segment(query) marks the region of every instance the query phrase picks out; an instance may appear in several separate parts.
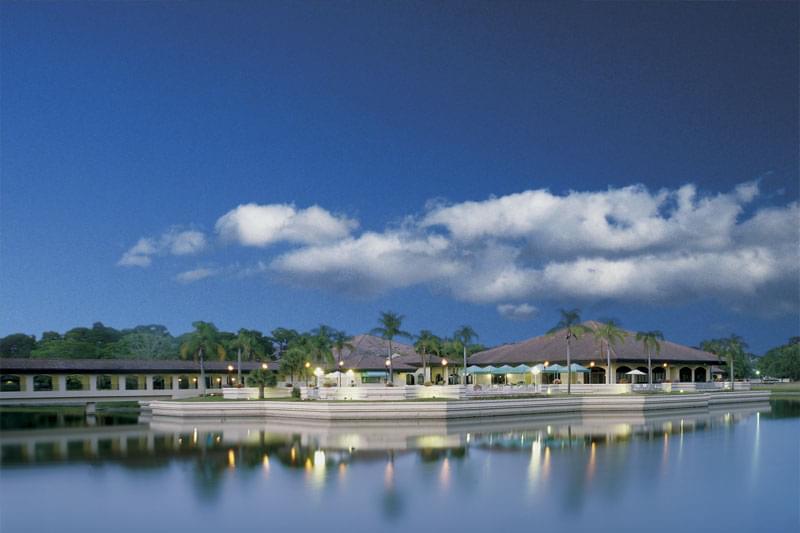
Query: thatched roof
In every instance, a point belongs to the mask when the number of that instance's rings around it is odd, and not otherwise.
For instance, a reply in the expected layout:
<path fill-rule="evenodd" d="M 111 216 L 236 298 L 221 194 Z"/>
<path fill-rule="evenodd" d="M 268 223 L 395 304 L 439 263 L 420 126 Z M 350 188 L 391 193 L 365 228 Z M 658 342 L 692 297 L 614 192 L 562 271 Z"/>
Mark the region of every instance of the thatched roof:
<path fill-rule="evenodd" d="M 536 363 L 547 361 L 554 362 L 566 362 L 566 340 L 562 329 L 551 335 L 543 335 L 516 343 L 503 345 L 474 354 L 469 358 L 469 363 L 474 365 Z M 660 342 L 661 346 L 659 355 L 653 354 L 653 361 L 676 363 L 680 362 L 691 363 L 719 363 L 719 357 L 711 353 L 665 340 Z M 627 337 L 612 348 L 611 358 L 613 362 L 637 362 L 646 361 L 647 355 L 642 343 L 635 340 L 636 332 L 626 331 Z M 605 360 L 605 354 L 600 353 L 600 345 L 591 332 L 571 341 L 571 360 L 578 363 Z M 598 322 L 589 321 L 582 324 L 593 329 L 600 325 Z"/>
<path fill-rule="evenodd" d="M 17 372 L 22 373 L 38 372 L 43 373 L 149 373 L 199 373 L 199 363 L 189 360 L 125 359 L 57 359 L 35 358 L 0 358 L 0 371 L 7 373 Z M 227 372 L 228 365 L 236 366 L 236 362 L 226 361 L 205 361 L 205 368 L 206 372 Z M 261 362 L 246 362 L 242 361 L 242 370 L 248 372 L 260 366 Z M 277 366 L 273 361 L 269 367 L 275 370 Z"/>

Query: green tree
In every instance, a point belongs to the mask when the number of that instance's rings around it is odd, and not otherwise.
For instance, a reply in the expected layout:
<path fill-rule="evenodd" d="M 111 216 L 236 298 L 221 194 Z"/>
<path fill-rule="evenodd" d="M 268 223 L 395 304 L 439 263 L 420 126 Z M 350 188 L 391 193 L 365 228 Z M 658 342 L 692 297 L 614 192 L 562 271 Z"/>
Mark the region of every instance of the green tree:
<path fill-rule="evenodd" d="M 424 380 L 428 380 L 426 368 L 427 370 L 428 357 L 429 355 L 440 351 L 441 339 L 429 330 L 422 330 L 417 337 L 414 346 L 416 352 L 420 355 L 422 365 Z"/>
<path fill-rule="evenodd" d="M 612 383 L 611 356 L 612 347 L 621 342 L 627 337 L 627 333 L 619 327 L 619 323 L 613 319 L 609 319 L 604 321 L 599 322 L 591 331 L 595 339 L 600 344 L 601 355 L 605 353 L 607 365 L 606 381 L 607 385 Z"/>
<path fill-rule="evenodd" d="M 36 340 L 35 336 L 21 333 L 14 333 L 0 339 L 0 357 L 27 358 L 31 356 L 31 352 L 36 348 Z"/>
<path fill-rule="evenodd" d="M 453 337 L 454 341 L 459 344 L 461 349 L 463 352 L 463 363 L 462 384 L 466 385 L 466 379 L 467 357 L 468 348 L 478 337 L 478 335 L 472 327 L 468 325 L 462 325 L 454 332 Z"/>
<path fill-rule="evenodd" d="M 720 357 L 726 359 L 729 372 L 729 378 L 731 382 L 731 390 L 734 391 L 734 380 L 750 377 L 752 368 L 750 359 L 746 351 L 747 345 L 742 337 L 732 333 L 729 337 L 702 341 L 700 347 L 702 350 L 710 352 Z"/>
<path fill-rule="evenodd" d="M 390 378 L 389 382 L 393 382 L 393 368 L 392 364 L 393 344 L 392 346 L 393 339 L 397 337 L 412 338 L 411 334 L 402 330 L 401 327 L 404 316 L 394 312 L 388 311 L 381 313 L 379 319 L 379 326 L 370 331 L 373 335 L 377 335 L 388 341 L 388 354 Z"/>
<path fill-rule="evenodd" d="M 272 338 L 277 345 L 280 352 L 281 352 L 289 348 L 290 343 L 300 337 L 300 335 L 296 330 L 279 327 L 280 328 L 273 329 L 270 334 Z"/>
<path fill-rule="evenodd" d="M 258 399 L 264 399 L 264 391 L 265 387 L 275 387 L 277 383 L 277 378 L 274 372 L 263 368 L 258 368 L 248 373 L 247 378 L 247 386 L 257 386 L 259 389 Z"/>
<path fill-rule="evenodd" d="M 647 354 L 648 364 L 648 380 L 649 386 L 652 390 L 652 354 L 655 353 L 656 355 L 660 354 L 661 345 L 660 342 L 664 340 L 663 332 L 656 330 L 651 331 L 641 331 L 636 333 L 636 340 L 642 343 Z"/>
<path fill-rule="evenodd" d="M 190 356 L 196 361 L 200 362 L 200 395 L 205 394 L 206 386 L 204 361 L 207 354 L 216 354 L 220 360 L 224 360 L 226 355 L 225 345 L 219 339 L 219 331 L 213 323 L 201 321 L 197 321 L 192 324 L 195 329 L 189 335 L 187 339 L 180 347 L 180 354 L 182 359 L 186 359 Z"/>
<path fill-rule="evenodd" d="M 290 382 L 294 384 L 295 375 L 303 371 L 306 360 L 306 354 L 302 347 L 295 345 L 286 348 L 281 357 L 279 365 L 280 372 L 285 376 L 290 376 Z"/>
<path fill-rule="evenodd" d="M 762 376 L 766 377 L 783 378 L 788 378 L 794 381 L 800 380 L 800 337 L 793 337 L 784 345 L 773 348 L 766 352 L 765 355 L 757 360 L 757 366 Z"/>
<path fill-rule="evenodd" d="M 260 331 L 252 330 L 242 329 L 239 330 L 237 336 L 231 340 L 228 346 L 237 352 L 237 383 L 242 384 L 241 364 L 243 359 L 250 360 L 257 358 L 261 359 L 265 356 L 265 352 L 261 338 L 263 336 Z"/>
<path fill-rule="evenodd" d="M 590 331 L 590 328 L 580 323 L 580 309 L 566 310 L 560 309 L 561 318 L 555 327 L 548 331 L 548 335 L 554 336 L 558 334 L 563 334 L 566 340 L 566 353 L 568 372 L 567 394 L 571 394 L 572 367 L 571 366 L 571 340 L 580 338 L 584 334 Z"/>
<path fill-rule="evenodd" d="M 343 357 L 343 352 L 346 348 L 351 354 L 355 348 L 351 341 L 353 340 L 345 331 L 337 330 L 331 334 L 331 342 L 333 350 L 336 354 L 337 370 L 339 373 L 339 386 L 341 386 L 341 373 L 344 364 Z"/>
<path fill-rule="evenodd" d="M 169 332 L 165 326 L 157 325 L 145 325 L 123 330 L 121 339 L 111 345 L 111 356 L 117 358 L 150 359 L 173 359 L 179 357 L 179 343 Z"/>

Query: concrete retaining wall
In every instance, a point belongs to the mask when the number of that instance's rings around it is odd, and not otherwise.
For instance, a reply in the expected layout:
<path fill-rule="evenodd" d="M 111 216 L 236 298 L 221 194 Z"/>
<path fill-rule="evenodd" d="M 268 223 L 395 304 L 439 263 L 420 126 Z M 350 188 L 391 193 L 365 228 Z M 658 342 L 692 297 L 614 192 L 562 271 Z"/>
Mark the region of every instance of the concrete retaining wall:
<path fill-rule="evenodd" d="M 585 414 L 626 413 L 679 409 L 707 409 L 713 405 L 736 404 L 768 401 L 769 392 L 736 392 L 673 395 L 593 396 L 487 400 L 436 401 L 424 402 L 400 401 L 360 402 L 286 401 L 176 402 L 154 401 L 149 404 L 154 417 L 188 417 L 224 419 L 229 418 L 252 417 L 276 419 L 300 419 L 330 421 L 343 420 L 375 421 L 426 420 L 456 419 L 547 414 L 581 413 Z"/>

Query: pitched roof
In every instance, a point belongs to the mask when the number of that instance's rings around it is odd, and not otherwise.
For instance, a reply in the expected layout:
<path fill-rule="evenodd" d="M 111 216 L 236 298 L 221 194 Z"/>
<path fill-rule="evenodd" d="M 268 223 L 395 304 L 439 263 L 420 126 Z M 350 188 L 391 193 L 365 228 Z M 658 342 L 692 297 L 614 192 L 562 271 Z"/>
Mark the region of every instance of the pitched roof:
<path fill-rule="evenodd" d="M 388 341 L 376 336 L 366 334 L 353 337 L 350 342 L 354 348 L 345 348 L 342 352 L 342 359 L 347 369 L 364 370 L 385 370 L 387 367 L 385 363 L 388 353 Z M 414 351 L 413 346 L 392 340 L 392 367 L 394 371 L 414 371 L 418 365 L 413 365 L 414 361 L 419 362 L 421 357 Z"/>
<path fill-rule="evenodd" d="M 563 363 L 566 359 L 566 339 L 562 329 L 551 335 L 543 335 L 516 343 L 503 345 L 473 354 L 469 360 L 470 365 L 535 363 L 547 361 Z M 653 361 L 674 362 L 690 362 L 719 363 L 719 357 L 711 353 L 665 340 L 660 342 L 660 354 L 653 354 Z M 601 354 L 601 349 L 593 334 L 589 332 L 571 341 L 571 358 L 573 362 L 605 361 L 605 354 Z M 612 347 L 611 356 L 612 361 L 622 362 L 646 360 L 647 354 L 641 342 L 635 340 L 636 332 L 626 331 L 627 335 L 624 340 Z M 598 326 L 598 322 L 589 321 L 582 324 L 593 329 Z"/>
<path fill-rule="evenodd" d="M 35 358 L 0 358 L 0 372 L 21 372 L 25 373 L 36 372 L 50 372 L 61 373 L 65 372 L 82 373 L 163 373 L 199 372 L 199 363 L 191 360 L 129 359 L 57 359 Z M 236 362 L 226 361 L 205 361 L 205 369 L 209 372 L 227 372 L 228 365 L 236 366 Z M 242 370 L 250 371 L 260 366 L 261 362 L 246 362 L 242 361 Z"/>

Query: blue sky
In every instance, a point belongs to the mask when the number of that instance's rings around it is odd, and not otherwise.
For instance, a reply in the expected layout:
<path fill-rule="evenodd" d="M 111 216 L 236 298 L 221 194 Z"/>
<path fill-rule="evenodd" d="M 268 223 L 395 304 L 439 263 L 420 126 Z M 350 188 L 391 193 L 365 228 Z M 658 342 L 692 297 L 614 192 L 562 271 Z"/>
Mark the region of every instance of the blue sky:
<path fill-rule="evenodd" d="M 0 238 L 0 334 L 61 330 L 98 321 L 117 327 L 160 322 L 179 334 L 200 318 L 226 328 L 311 328 L 323 322 L 356 334 L 374 327 L 379 310 L 392 309 L 405 315 L 407 330 L 429 328 L 443 335 L 468 322 L 488 345 L 539 335 L 556 322 L 559 308 L 581 307 L 585 318 L 616 317 L 629 329 L 662 329 L 668 338 L 689 344 L 736 331 L 759 353 L 798 334 L 798 8 L 794 3 L 616 3 L 150 2 L 4 2 L 1 7 Z"/>

